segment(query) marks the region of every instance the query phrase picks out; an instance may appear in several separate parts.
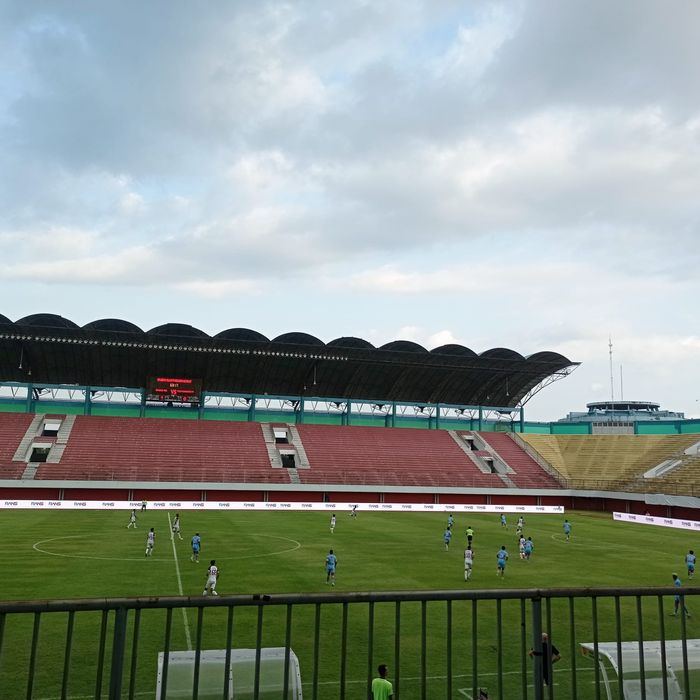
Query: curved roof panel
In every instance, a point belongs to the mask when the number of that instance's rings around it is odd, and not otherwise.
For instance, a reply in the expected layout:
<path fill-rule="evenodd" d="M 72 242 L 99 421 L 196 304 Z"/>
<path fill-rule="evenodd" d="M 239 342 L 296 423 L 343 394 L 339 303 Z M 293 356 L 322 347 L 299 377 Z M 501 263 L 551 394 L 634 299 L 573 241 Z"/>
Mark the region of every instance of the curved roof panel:
<path fill-rule="evenodd" d="M 214 338 L 219 339 L 235 341 L 240 341 L 269 342 L 268 338 L 259 332 L 245 328 L 232 328 L 221 332 L 214 336 Z"/>
<path fill-rule="evenodd" d="M 364 349 L 374 349 L 374 345 L 363 339 L 355 337 L 342 337 L 333 340 L 327 343 L 327 347 L 349 348 Z"/>
<path fill-rule="evenodd" d="M 148 331 L 149 335 L 173 337 L 204 338 L 209 338 L 209 335 L 203 331 L 187 324 L 172 323 L 168 323 L 152 329 Z"/>
<path fill-rule="evenodd" d="M 11 324 L 12 324 L 12 321 L 4 315 L 0 314 L 0 324 L 4 325 Z"/>
<path fill-rule="evenodd" d="M 140 335 L 144 333 L 144 331 L 133 323 L 119 319 L 113 319 L 101 319 L 93 321 L 83 326 L 83 330 L 105 331 L 109 332 L 138 334 Z"/>
<path fill-rule="evenodd" d="M 76 329 L 80 327 L 73 322 L 58 315 L 50 314 L 35 314 L 19 319 L 16 323 L 17 325 L 47 328 L 65 328 Z"/>
<path fill-rule="evenodd" d="M 377 349 L 361 338 L 340 337 L 327 344 L 304 332 L 289 332 L 270 340 L 255 330 L 236 328 L 227 329 L 212 337 L 197 328 L 182 324 L 166 324 L 145 332 L 132 323 L 118 319 L 99 319 L 80 328 L 70 320 L 51 314 L 35 314 L 14 323 L 0 315 L 0 381 L 6 381 L 124 387 L 145 387 L 149 376 L 174 376 L 200 379 L 205 392 L 365 400 L 513 407 L 544 379 L 576 365 L 559 353 L 544 351 L 526 357 L 508 348 L 493 348 L 478 355 L 468 348 L 457 344 L 446 344 L 429 352 L 419 344 L 405 340 L 392 341 Z"/>
<path fill-rule="evenodd" d="M 427 354 L 428 352 L 426 348 L 414 342 L 405 340 L 394 340 L 378 348 L 381 350 L 386 350 L 394 352 L 399 352 L 422 353 Z"/>
<path fill-rule="evenodd" d="M 276 337 L 272 343 L 294 344 L 298 345 L 319 346 L 324 346 L 324 342 L 312 335 L 301 332 L 289 332 Z"/>

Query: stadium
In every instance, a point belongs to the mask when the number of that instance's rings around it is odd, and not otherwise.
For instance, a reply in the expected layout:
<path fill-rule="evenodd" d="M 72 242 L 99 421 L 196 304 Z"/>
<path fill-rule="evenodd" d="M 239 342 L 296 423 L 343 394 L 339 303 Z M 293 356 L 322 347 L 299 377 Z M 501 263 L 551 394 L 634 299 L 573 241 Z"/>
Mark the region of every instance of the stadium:
<path fill-rule="evenodd" d="M 377 348 L 361 338 L 343 337 L 327 343 L 300 331 L 269 339 L 255 330 L 232 328 L 211 336 L 192 326 L 173 323 L 144 331 L 129 321 L 105 318 L 80 326 L 62 316 L 39 314 L 13 321 L 0 315 L 0 519 L 16 550 L 4 564 L 0 627 L 0 696 L 5 697 L 165 697 L 236 698 L 366 697 L 378 664 L 388 663 L 396 697 L 407 698 L 667 698 L 700 697 L 700 657 L 693 610 L 695 590 L 685 553 L 696 550 L 700 519 L 700 420 L 660 420 L 640 414 L 606 422 L 600 416 L 547 423 L 527 421 L 527 401 L 576 369 L 578 362 L 545 350 L 526 357 L 502 347 L 479 353 L 457 344 L 432 349 L 400 339 Z M 209 560 L 221 567 L 217 596 L 201 595 Z M 462 565 L 467 528 L 474 531 L 474 575 Z M 563 660 L 555 666 L 543 654 L 543 632 Z M 199 568 L 190 543 L 195 532 L 203 544 Z M 521 537 L 536 541 L 532 556 L 518 547 Z M 337 577 L 327 569 L 328 552 L 337 554 Z M 496 554 L 505 546 L 511 555 L 501 570 Z M 671 572 L 680 572 L 684 596 L 672 585 Z M 143 548 L 149 529 L 156 543 Z"/>

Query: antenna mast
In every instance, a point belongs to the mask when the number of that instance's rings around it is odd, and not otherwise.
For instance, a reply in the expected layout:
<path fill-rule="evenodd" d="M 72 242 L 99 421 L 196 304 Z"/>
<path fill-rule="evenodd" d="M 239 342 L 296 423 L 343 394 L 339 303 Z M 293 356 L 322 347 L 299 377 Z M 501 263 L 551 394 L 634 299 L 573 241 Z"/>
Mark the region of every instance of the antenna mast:
<path fill-rule="evenodd" d="M 615 399 L 614 383 L 613 370 L 613 346 L 611 336 L 609 336 L 609 352 L 610 374 L 611 401 L 614 403 Z"/>
<path fill-rule="evenodd" d="M 624 397 L 623 378 L 623 366 L 624 365 L 620 364 L 620 389 L 621 395 L 620 397 L 621 401 L 624 401 Z"/>

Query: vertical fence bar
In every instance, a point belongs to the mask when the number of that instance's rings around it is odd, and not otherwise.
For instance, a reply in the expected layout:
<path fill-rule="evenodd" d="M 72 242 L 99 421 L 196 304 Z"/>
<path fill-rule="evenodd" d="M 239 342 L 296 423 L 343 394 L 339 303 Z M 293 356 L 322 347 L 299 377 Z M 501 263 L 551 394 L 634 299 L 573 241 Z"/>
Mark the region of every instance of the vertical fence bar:
<path fill-rule="evenodd" d="M 230 684 L 231 666 L 231 652 L 233 641 L 234 607 L 229 605 L 227 616 L 226 647 L 224 670 L 224 683 L 223 696 L 224 700 L 230 700 L 231 692 Z"/>
<path fill-rule="evenodd" d="M 527 652 L 526 650 L 527 644 L 526 606 L 525 600 L 521 598 L 520 603 L 520 623 L 521 635 L 520 639 L 521 655 L 521 692 L 523 700 L 527 700 L 528 695 Z"/>
<path fill-rule="evenodd" d="M 201 661 L 201 649 L 203 626 L 203 622 L 204 608 L 199 607 L 197 611 L 197 625 L 195 639 L 195 651 L 193 673 L 193 677 L 192 694 L 193 700 L 197 700 L 199 691 L 199 681 Z"/>
<path fill-rule="evenodd" d="M 341 634 L 340 684 L 339 696 L 340 700 L 345 700 L 346 667 L 347 663 L 347 633 L 348 605 L 346 601 L 342 605 Z"/>
<path fill-rule="evenodd" d="M 421 603 L 421 668 L 420 672 L 421 678 L 421 700 L 427 700 L 427 640 L 426 636 L 427 608 L 427 604 L 424 599 Z"/>
<path fill-rule="evenodd" d="M 503 658 L 502 649 L 503 645 L 502 628 L 502 599 L 496 599 L 496 627 L 497 667 L 498 693 L 499 700 L 504 700 L 503 675 Z"/>
<path fill-rule="evenodd" d="M 6 618 L 6 613 L 0 613 L 0 658 L 2 658 L 2 653 L 4 638 L 4 633 Z"/>
<path fill-rule="evenodd" d="M 70 661 L 72 649 L 72 643 L 74 624 L 75 611 L 69 611 L 68 616 L 65 649 L 63 672 L 61 692 L 61 700 L 66 700 L 68 689 L 68 682 L 70 670 Z"/>
<path fill-rule="evenodd" d="M 541 607 L 541 598 L 535 596 L 532 600 L 532 627 L 533 641 L 532 652 L 534 663 L 534 696 L 535 700 L 543 700 L 544 693 L 543 688 L 542 630 Z"/>
<path fill-rule="evenodd" d="M 646 683 L 645 674 L 644 651 L 644 640 L 642 614 L 642 603 L 641 596 L 636 596 L 637 633 L 637 637 L 639 641 L 639 664 L 641 700 L 646 700 Z"/>
<path fill-rule="evenodd" d="M 401 621 L 400 602 L 396 600 L 395 609 L 395 629 L 394 652 L 394 676 L 395 680 L 394 687 L 396 697 L 400 697 L 400 637 Z"/>
<path fill-rule="evenodd" d="M 446 601 L 447 608 L 446 612 L 447 616 L 447 650 L 446 667 L 447 683 L 446 694 L 447 700 L 451 700 L 452 696 L 452 603 L 451 599 Z"/>
<path fill-rule="evenodd" d="M 134 612 L 134 622 L 131 653 L 131 662 L 129 686 L 128 700 L 134 700 L 136 689 L 136 680 L 140 624 L 141 611 L 138 607 Z"/>
<path fill-rule="evenodd" d="M 616 635 L 616 645 L 618 668 L 618 692 L 620 698 L 624 698 L 624 673 L 622 649 L 622 633 L 620 597 L 616 595 L 615 600 Z"/>
<path fill-rule="evenodd" d="M 597 599 L 594 595 L 591 599 L 592 607 L 593 644 L 594 648 L 594 657 L 593 655 L 594 666 L 595 696 L 596 700 L 600 700 L 600 675 L 599 652 L 599 635 L 598 622 Z"/>
<path fill-rule="evenodd" d="M 368 615 L 368 654 L 367 687 L 368 693 L 371 688 L 373 669 L 373 638 L 374 616 L 374 602 L 369 602 Z"/>
<path fill-rule="evenodd" d="M 40 627 L 40 622 L 41 614 L 35 611 L 31 647 L 29 669 L 28 673 L 27 692 L 27 700 L 32 700 L 33 694 L 34 677 L 36 668 L 37 652 Z"/>
<path fill-rule="evenodd" d="M 472 602 L 472 697 L 477 699 L 478 689 L 478 649 L 477 626 L 477 601 L 475 598 Z"/>
<path fill-rule="evenodd" d="M 95 696 L 99 698 L 102 694 L 102 683 L 104 667 L 104 657 L 106 645 L 108 614 L 108 610 L 103 610 L 102 613 L 101 620 L 100 637 L 98 649 L 98 659 L 96 675 Z"/>
<path fill-rule="evenodd" d="M 172 608 L 167 608 L 166 613 L 166 624 L 163 657 L 163 664 L 161 678 L 161 693 L 160 700 L 166 700 L 167 696 L 167 685 L 169 665 L 169 656 L 172 627 Z"/>
<path fill-rule="evenodd" d="M 283 684 L 283 699 L 287 700 L 289 689 L 289 676 L 290 658 L 291 644 L 292 622 L 292 617 L 293 607 L 289 603 L 286 607 L 286 618 L 285 641 L 284 675 Z M 344 685 L 344 681 L 341 681 L 341 689 Z M 343 649 L 343 656 L 346 654 L 345 649 Z M 346 636 L 346 632 L 344 632 L 344 636 Z"/>
<path fill-rule="evenodd" d="M 551 599 L 547 598 L 545 602 L 546 620 L 546 629 L 548 637 L 547 653 L 546 657 L 543 655 L 543 668 L 547 668 L 548 690 L 549 700 L 554 700 L 554 686 L 552 652 L 553 639 L 552 622 Z"/>
<path fill-rule="evenodd" d="M 118 606 L 115 611 L 111 661 L 109 695 L 110 700 L 120 700 L 121 696 L 121 689 L 123 677 L 124 661 L 126 642 L 126 631 L 128 615 L 128 610 L 122 606 Z"/>
<path fill-rule="evenodd" d="M 681 594 L 680 599 L 681 625 L 682 654 L 683 662 L 684 696 L 685 700 L 691 700 L 691 696 L 688 661 L 687 636 L 687 630 L 685 597 Z"/>
<path fill-rule="evenodd" d="M 668 697 L 667 661 L 666 656 L 666 638 L 664 618 L 664 614 L 663 597 L 658 595 L 659 628 L 660 634 L 660 643 L 661 665 L 662 672 L 663 694 L 664 699 Z"/>
<path fill-rule="evenodd" d="M 570 645 L 571 688 L 571 700 L 577 700 L 578 689 L 577 688 L 577 672 L 576 661 L 577 655 L 576 636 L 575 613 L 575 600 L 572 596 L 568 598 L 569 606 Z"/>
<path fill-rule="evenodd" d="M 261 603 L 258 607 L 256 641 L 256 647 L 255 662 L 253 700 L 259 700 L 260 692 L 261 651 L 262 645 L 263 623 L 264 607 Z M 317 628 L 318 626 L 318 611 L 320 607 L 317 603 Z M 314 671 L 316 675 L 316 663 L 315 661 Z M 314 690 L 317 684 L 314 683 Z"/>
<path fill-rule="evenodd" d="M 321 608 L 320 604 L 316 602 L 315 609 L 314 632 L 313 661 L 313 677 L 312 700 L 318 700 L 319 659 L 320 647 L 320 630 Z"/>

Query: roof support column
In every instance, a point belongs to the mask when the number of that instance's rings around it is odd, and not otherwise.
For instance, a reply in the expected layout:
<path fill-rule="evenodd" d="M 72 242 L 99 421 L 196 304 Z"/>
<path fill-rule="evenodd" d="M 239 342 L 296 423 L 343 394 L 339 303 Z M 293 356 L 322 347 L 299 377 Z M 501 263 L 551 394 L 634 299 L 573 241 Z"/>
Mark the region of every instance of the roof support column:
<path fill-rule="evenodd" d="M 252 394 L 250 398 L 248 412 L 248 421 L 253 423 L 256 419 L 256 395 Z"/>
<path fill-rule="evenodd" d="M 300 398 L 295 418 L 297 424 L 304 424 L 305 406 L 305 399 L 302 395 Z"/>
<path fill-rule="evenodd" d="M 519 422 L 519 431 L 521 434 L 524 433 L 524 420 L 525 422 L 524 413 L 524 406 L 521 405 L 520 409 Z"/>
<path fill-rule="evenodd" d="M 395 427 L 396 425 L 397 406 L 395 401 L 393 402 L 392 402 L 391 423 L 391 427 Z"/>
<path fill-rule="evenodd" d="M 439 403 L 437 403 L 436 406 L 435 423 L 435 427 L 436 429 L 440 429 L 440 412 L 441 408 Z"/>
<path fill-rule="evenodd" d="M 34 413 L 34 401 L 33 394 L 34 390 L 33 383 L 27 383 L 26 410 L 27 413 Z"/>
<path fill-rule="evenodd" d="M 139 414 L 141 418 L 145 417 L 146 407 L 146 394 L 145 390 L 141 390 L 140 403 L 140 412 Z"/>
<path fill-rule="evenodd" d="M 89 386 L 85 386 L 85 398 L 84 402 L 83 413 L 86 417 L 91 415 L 92 401 L 92 396 L 91 389 Z"/>
<path fill-rule="evenodd" d="M 349 400 L 348 399 L 346 406 L 346 425 L 349 426 L 351 425 L 352 402 L 353 401 Z"/>
<path fill-rule="evenodd" d="M 479 405 L 478 414 L 478 431 L 482 431 L 483 425 L 483 407 Z"/>

